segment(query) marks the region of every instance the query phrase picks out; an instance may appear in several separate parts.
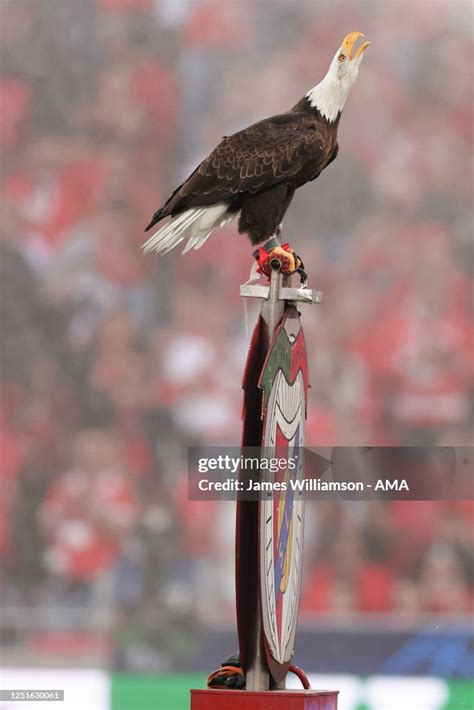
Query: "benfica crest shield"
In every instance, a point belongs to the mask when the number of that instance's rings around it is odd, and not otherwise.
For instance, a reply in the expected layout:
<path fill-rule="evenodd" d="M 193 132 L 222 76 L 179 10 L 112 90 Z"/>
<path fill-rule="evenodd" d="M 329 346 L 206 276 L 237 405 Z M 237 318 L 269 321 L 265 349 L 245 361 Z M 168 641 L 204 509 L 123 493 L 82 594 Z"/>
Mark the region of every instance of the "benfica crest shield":
<path fill-rule="evenodd" d="M 304 502 L 294 482 L 304 477 L 303 451 L 308 380 L 305 341 L 296 307 L 290 306 L 275 333 L 262 370 L 259 386 L 262 390 L 263 427 L 262 442 L 262 456 L 280 464 L 275 473 L 266 473 L 266 477 L 279 484 L 273 487 L 272 495 L 261 497 L 259 503 L 259 570 L 262 616 L 267 663 L 274 679 L 278 682 L 285 678 L 293 653 L 299 600 L 302 565 L 304 515 Z"/>

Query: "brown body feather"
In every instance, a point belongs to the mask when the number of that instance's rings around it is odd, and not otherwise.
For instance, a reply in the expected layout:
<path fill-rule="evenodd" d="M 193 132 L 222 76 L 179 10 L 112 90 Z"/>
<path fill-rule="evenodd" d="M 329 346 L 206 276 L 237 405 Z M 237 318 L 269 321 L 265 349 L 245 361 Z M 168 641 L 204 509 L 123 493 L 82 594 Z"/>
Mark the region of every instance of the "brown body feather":
<path fill-rule="evenodd" d="M 318 177 L 321 172 L 337 155 L 337 131 L 339 119 L 331 123 L 321 116 L 304 97 L 291 111 L 258 122 L 230 136 L 226 136 L 212 152 L 154 215 L 147 230 L 166 217 L 173 217 L 190 208 L 207 207 L 221 203 L 228 204 L 228 215 L 240 213 L 239 232 L 248 234 L 253 245 L 263 241 L 277 232 L 280 224 L 297 188 Z"/>

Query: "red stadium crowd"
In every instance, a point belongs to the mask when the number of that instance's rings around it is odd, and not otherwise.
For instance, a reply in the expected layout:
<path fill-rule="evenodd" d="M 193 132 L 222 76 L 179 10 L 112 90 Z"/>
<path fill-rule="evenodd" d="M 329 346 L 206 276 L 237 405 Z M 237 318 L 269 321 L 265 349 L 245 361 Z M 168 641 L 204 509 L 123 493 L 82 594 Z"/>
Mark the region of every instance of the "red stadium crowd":
<path fill-rule="evenodd" d="M 225 504 L 188 502 L 186 487 L 187 445 L 240 443 L 241 378 L 248 340 L 237 286 L 248 278 L 252 251 L 232 224 L 197 253 L 158 259 L 142 256 L 143 226 L 173 187 L 223 135 L 263 116 L 289 108 L 320 78 L 344 33 L 361 27 L 373 42 L 341 121 L 339 161 L 293 202 L 284 233 L 303 255 L 313 285 L 324 292 L 324 305 L 303 314 L 311 377 L 307 441 L 309 445 L 466 445 L 470 442 L 472 374 L 468 260 L 471 125 L 469 79 L 465 64 L 472 51 L 467 25 L 447 4 L 415 3 L 409 25 L 397 3 L 352 7 L 324 2 L 325 25 L 322 31 L 313 2 L 238 3 L 215 0 L 86 0 L 76 3 L 4 1 L 1 8 L 0 142 L 2 187 L 0 253 L 2 352 L 0 551 L 2 596 L 8 605 L 32 608 L 45 615 L 49 606 L 98 608 L 111 602 L 137 616 L 150 603 L 164 626 L 170 618 L 227 617 L 233 598 L 233 511 Z M 311 507 L 303 611 L 344 617 L 354 612 L 392 612 L 415 620 L 432 613 L 468 613 L 474 582 L 474 562 L 469 543 L 472 506 L 438 503 L 327 504 Z"/>

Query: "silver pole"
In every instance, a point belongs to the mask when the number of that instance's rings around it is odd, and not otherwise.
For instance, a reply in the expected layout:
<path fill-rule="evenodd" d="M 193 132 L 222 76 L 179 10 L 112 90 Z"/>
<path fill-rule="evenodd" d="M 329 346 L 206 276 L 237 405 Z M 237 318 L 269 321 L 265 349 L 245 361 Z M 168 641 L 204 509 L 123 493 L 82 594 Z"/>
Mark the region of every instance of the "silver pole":
<path fill-rule="evenodd" d="M 285 302 L 279 299 L 281 286 L 283 285 L 283 276 L 280 270 L 282 264 L 276 259 L 273 261 L 280 263 L 280 268 L 272 269 L 270 281 L 268 298 L 262 302 L 261 311 L 262 318 L 266 324 L 269 343 L 284 313 L 285 307 Z"/>
<path fill-rule="evenodd" d="M 260 600 L 258 600 L 256 618 L 256 632 L 253 639 L 255 644 L 253 659 L 252 664 L 248 667 L 246 677 L 246 689 L 252 691 L 268 691 L 270 687 L 270 676 L 264 655 L 262 632 L 262 622 L 261 615 Z"/>

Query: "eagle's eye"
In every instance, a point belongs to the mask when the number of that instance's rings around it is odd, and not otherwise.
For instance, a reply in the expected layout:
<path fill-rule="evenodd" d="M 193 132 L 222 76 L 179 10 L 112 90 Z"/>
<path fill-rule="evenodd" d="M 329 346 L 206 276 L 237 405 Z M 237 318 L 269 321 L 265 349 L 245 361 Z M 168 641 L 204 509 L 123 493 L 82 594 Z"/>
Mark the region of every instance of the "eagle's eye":
<path fill-rule="evenodd" d="M 338 61 L 341 63 L 345 61 L 346 60 L 346 56 L 342 53 L 338 56 Z"/>

